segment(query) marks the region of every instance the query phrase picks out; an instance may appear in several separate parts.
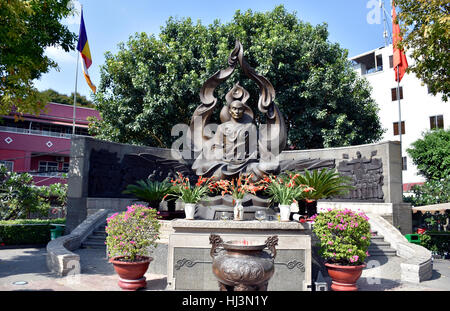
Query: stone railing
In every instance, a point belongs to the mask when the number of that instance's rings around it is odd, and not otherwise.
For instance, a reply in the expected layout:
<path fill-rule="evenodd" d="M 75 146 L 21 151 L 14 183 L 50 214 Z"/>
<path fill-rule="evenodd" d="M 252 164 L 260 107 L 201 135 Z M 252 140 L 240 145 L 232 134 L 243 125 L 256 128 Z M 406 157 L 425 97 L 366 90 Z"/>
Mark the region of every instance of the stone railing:
<path fill-rule="evenodd" d="M 431 252 L 422 246 L 411 243 L 394 227 L 386 220 L 379 215 L 372 214 L 368 214 L 370 224 L 373 231 L 376 231 L 383 236 L 385 241 L 390 243 L 392 248 L 396 250 L 398 256 L 406 259 L 406 262 L 400 264 L 401 272 L 401 280 L 406 282 L 417 283 L 430 279 L 432 275 L 432 256 Z"/>
<path fill-rule="evenodd" d="M 63 236 L 51 241 L 47 245 L 47 266 L 50 271 L 55 273 L 59 276 L 66 276 L 80 273 L 80 259 L 79 255 L 72 252 L 73 250 L 78 249 L 83 241 L 100 225 L 105 222 L 109 211 L 102 209 L 91 215 L 71 232 L 70 234 Z"/>

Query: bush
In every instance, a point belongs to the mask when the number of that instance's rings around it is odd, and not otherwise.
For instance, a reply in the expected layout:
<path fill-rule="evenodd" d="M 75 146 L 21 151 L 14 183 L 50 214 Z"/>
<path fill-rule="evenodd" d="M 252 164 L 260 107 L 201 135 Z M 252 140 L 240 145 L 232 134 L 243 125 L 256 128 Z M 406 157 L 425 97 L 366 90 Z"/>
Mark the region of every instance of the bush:
<path fill-rule="evenodd" d="M 420 236 L 420 243 L 421 245 L 434 253 L 442 256 L 450 252 L 450 233 L 446 232 L 438 232 L 428 231 Z"/>
<path fill-rule="evenodd" d="M 33 177 L 27 173 L 23 173 L 9 172 L 4 166 L 0 166 L 0 220 L 24 219 L 29 218 L 33 215 L 40 217 L 48 217 L 51 206 L 55 206 L 59 208 L 63 211 L 62 215 L 64 215 L 67 197 L 67 184 L 53 184 L 49 186 L 35 186 L 33 182 Z"/>
<path fill-rule="evenodd" d="M 404 202 L 410 203 L 414 206 L 420 206 L 436 204 L 445 203 L 450 202 L 450 177 L 446 177 L 441 180 L 430 180 L 426 182 L 422 185 L 416 185 L 412 187 L 413 196 L 404 197 Z"/>
<path fill-rule="evenodd" d="M 110 258 L 123 256 L 125 261 L 134 261 L 141 256 L 146 256 L 150 250 L 149 247 L 156 247 L 159 236 L 160 223 L 159 223 L 156 209 L 147 207 L 142 205 L 135 204 L 127 207 L 127 211 L 122 213 L 116 213 L 107 219 L 107 225 L 105 229 L 107 234 L 106 241 L 108 255 Z"/>
<path fill-rule="evenodd" d="M 367 216 L 363 212 L 357 213 L 347 209 L 343 210 L 330 210 L 327 212 L 320 213 L 312 217 L 314 220 L 313 231 L 320 240 L 320 249 L 319 253 L 325 261 L 332 264 L 347 265 L 361 265 L 368 255 L 368 249 L 371 239 L 370 227 Z"/>
<path fill-rule="evenodd" d="M 7 245 L 38 245 L 47 244 L 50 240 L 50 224 L 65 224 L 65 218 L 59 218 L 61 219 L 43 220 L 16 220 L 0 221 L 0 243 Z"/>
<path fill-rule="evenodd" d="M 446 130 L 441 129 L 439 130 L 432 130 L 423 134 L 423 138 L 416 141 L 411 145 L 412 147 L 407 149 L 407 153 L 411 156 L 413 162 L 417 167 L 420 173 L 428 180 L 441 180 L 447 178 L 450 174 L 450 129 Z"/>
<path fill-rule="evenodd" d="M 155 208 L 159 209 L 159 204 L 170 190 L 172 185 L 168 181 L 164 180 L 163 182 L 148 180 L 140 180 L 133 184 L 128 185 L 126 189 L 121 193 L 125 194 L 129 194 L 133 195 L 136 199 L 141 200 L 149 204 L 149 206 Z"/>

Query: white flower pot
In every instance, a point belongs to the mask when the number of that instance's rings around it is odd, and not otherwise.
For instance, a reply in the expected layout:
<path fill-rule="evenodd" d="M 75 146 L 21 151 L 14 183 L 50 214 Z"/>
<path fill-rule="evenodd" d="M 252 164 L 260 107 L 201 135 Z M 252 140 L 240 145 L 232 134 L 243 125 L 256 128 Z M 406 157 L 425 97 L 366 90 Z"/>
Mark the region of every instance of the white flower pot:
<path fill-rule="evenodd" d="M 194 219 L 194 217 L 196 205 L 195 203 L 185 203 L 184 206 L 185 215 L 186 215 L 185 219 L 192 220 Z"/>
<path fill-rule="evenodd" d="M 279 206 L 280 212 L 280 221 L 284 222 L 288 222 L 289 220 L 290 215 L 291 211 L 291 206 L 289 205 L 284 205 L 280 204 Z"/>

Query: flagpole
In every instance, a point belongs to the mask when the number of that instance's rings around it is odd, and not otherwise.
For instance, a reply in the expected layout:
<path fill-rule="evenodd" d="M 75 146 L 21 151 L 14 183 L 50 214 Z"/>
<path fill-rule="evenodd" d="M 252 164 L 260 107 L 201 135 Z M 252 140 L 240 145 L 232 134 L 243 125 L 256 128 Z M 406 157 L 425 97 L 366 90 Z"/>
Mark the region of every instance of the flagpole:
<path fill-rule="evenodd" d="M 73 107 L 73 128 L 72 135 L 75 135 L 75 129 L 76 111 L 76 102 L 77 86 L 78 74 L 79 58 L 79 54 L 77 50 L 77 62 L 76 71 L 75 88 L 74 96 Z"/>
<path fill-rule="evenodd" d="M 400 144 L 401 150 L 400 148 L 401 155 L 402 157 L 402 133 L 401 114 L 401 110 L 400 91 L 400 80 L 399 65 L 397 65 L 397 83 L 398 81 L 397 88 L 398 107 L 399 113 L 399 123 L 398 127 L 399 131 Z"/>

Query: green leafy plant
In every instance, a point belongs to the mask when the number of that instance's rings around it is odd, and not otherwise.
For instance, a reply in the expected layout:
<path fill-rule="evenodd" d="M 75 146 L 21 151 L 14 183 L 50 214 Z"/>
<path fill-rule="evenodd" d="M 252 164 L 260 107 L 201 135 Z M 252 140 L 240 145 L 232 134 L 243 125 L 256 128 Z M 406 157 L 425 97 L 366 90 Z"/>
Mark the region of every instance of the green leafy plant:
<path fill-rule="evenodd" d="M 150 204 L 150 207 L 158 208 L 159 204 L 170 190 L 172 186 L 167 180 L 161 182 L 149 180 L 140 180 L 136 182 L 137 184 L 128 185 L 122 193 L 125 194 L 132 194 L 136 198 Z"/>
<path fill-rule="evenodd" d="M 312 217 L 314 222 L 313 227 L 313 231 L 320 240 L 320 254 L 328 263 L 342 265 L 359 265 L 363 263 L 368 254 L 368 249 L 371 237 L 369 220 L 367 216 L 362 212 L 357 213 L 347 209 L 341 210 L 336 209 L 334 210 L 330 209 L 326 212 L 320 213 Z"/>
<path fill-rule="evenodd" d="M 299 175 L 288 172 L 288 173 L 277 176 L 270 175 L 264 179 L 266 186 L 266 192 L 270 197 L 272 202 L 278 203 L 282 205 L 288 205 L 292 204 L 295 199 L 302 196 L 306 193 L 313 190 L 312 188 L 305 185 L 296 183 L 296 179 Z"/>
<path fill-rule="evenodd" d="M 414 206 L 420 206 L 436 204 L 445 203 L 450 202 L 450 177 L 447 177 L 440 180 L 430 180 L 426 181 L 423 185 L 416 185 L 411 188 L 413 196 L 404 197 L 404 201 L 410 203 Z"/>
<path fill-rule="evenodd" d="M 321 170 L 314 170 L 310 172 L 306 169 L 303 174 L 298 173 L 294 181 L 298 184 L 306 185 L 312 188 L 311 191 L 303 192 L 301 193 L 301 197 L 296 198 L 300 200 L 305 199 L 309 201 L 313 201 L 325 198 L 335 197 L 346 194 L 352 187 L 350 178 L 346 176 L 341 176 L 335 169 L 331 170 L 325 168 Z"/>
<path fill-rule="evenodd" d="M 166 199 L 168 197 L 173 197 L 178 198 L 185 203 L 198 203 L 201 199 L 205 198 L 210 191 L 210 184 L 213 178 L 205 178 L 200 175 L 196 184 L 192 186 L 190 182 L 189 178 L 185 177 L 179 172 L 177 172 L 177 178 L 172 180 L 171 179 L 172 186 L 170 192 L 162 199 Z"/>
<path fill-rule="evenodd" d="M 157 247 L 157 241 L 159 237 L 160 224 L 158 220 L 158 213 L 156 209 L 147 207 L 139 204 L 135 204 L 127 207 L 127 212 L 116 213 L 107 219 L 107 226 L 104 228 L 107 234 L 106 241 L 108 255 L 110 258 L 117 257 L 122 257 L 122 261 L 136 261 L 142 256 L 146 256 L 153 248 Z"/>
<path fill-rule="evenodd" d="M 412 159 L 413 162 L 417 167 L 420 173 L 429 181 L 447 179 L 450 174 L 450 129 L 444 130 L 443 128 L 438 130 L 433 130 L 423 133 L 421 138 L 412 143 L 410 148 L 406 150 Z"/>
<path fill-rule="evenodd" d="M 65 218 L 59 218 L 50 220 L 28 219 L 6 220 L 0 221 L 0 245 L 40 245 L 47 244 L 50 240 L 50 224 L 65 224 Z"/>

